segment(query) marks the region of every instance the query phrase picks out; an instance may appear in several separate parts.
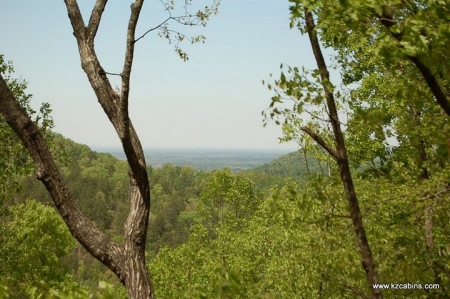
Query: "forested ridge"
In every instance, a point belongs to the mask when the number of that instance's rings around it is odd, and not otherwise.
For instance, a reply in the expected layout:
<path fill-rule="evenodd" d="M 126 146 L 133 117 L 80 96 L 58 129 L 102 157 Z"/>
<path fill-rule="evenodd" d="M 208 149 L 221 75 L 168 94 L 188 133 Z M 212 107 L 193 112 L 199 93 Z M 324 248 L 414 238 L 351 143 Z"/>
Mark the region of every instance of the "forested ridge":
<path fill-rule="evenodd" d="M 67 0 L 66 4 L 78 43 L 83 67 L 99 100 L 121 140 L 127 160 L 120 160 L 109 154 L 97 152 L 54 132 L 50 105 L 45 102 L 37 112 L 31 108 L 26 82 L 14 75 L 13 65 L 0 55 L 0 244 L 0 298 L 228 298 L 450 298 L 450 84 L 450 30 L 450 3 L 446 1 L 290 1 L 290 27 L 307 36 L 316 65 L 315 69 L 281 64 L 280 73 L 262 82 L 273 95 L 262 115 L 265 124 L 273 122 L 282 128 L 281 142 L 295 141 L 300 149 L 254 169 L 233 171 L 227 168 L 207 171 L 168 164 L 158 167 L 146 166 L 143 150 L 128 114 L 128 96 L 134 44 L 144 36 L 135 39 L 134 31 L 143 1 L 133 1 L 127 38 L 127 49 L 121 91 L 113 90 L 96 56 L 93 43 L 106 1 L 96 1 L 88 26 L 84 25 L 76 1 Z M 181 19 L 187 26 L 191 17 L 203 25 L 217 7 L 213 6 Z M 186 61 L 187 55 L 177 46 L 176 51 Z M 324 47 L 331 51 L 332 60 L 325 57 Z M 163 26 L 162 33 L 173 33 Z"/>

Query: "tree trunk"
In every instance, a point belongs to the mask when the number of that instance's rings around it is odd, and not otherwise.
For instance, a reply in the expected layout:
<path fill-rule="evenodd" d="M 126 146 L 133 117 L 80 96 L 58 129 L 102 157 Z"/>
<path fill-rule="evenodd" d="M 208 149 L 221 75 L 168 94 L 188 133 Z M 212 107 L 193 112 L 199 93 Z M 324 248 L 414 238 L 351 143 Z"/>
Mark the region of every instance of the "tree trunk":
<path fill-rule="evenodd" d="M 305 130 L 304 131 L 308 134 L 326 150 L 337 162 L 339 169 L 340 176 L 345 192 L 352 220 L 353 226 L 356 236 L 362 260 L 362 264 L 366 274 L 366 278 L 372 298 L 382 298 L 380 290 L 373 288 L 373 285 L 378 283 L 377 274 L 375 264 L 366 234 L 357 196 L 354 186 L 349 165 L 345 143 L 344 136 L 341 129 L 339 118 L 333 92 L 330 89 L 331 84 L 328 71 L 321 49 L 318 39 L 312 12 L 305 8 L 304 11 L 306 27 L 312 48 L 321 76 L 321 81 L 325 94 L 329 117 L 332 127 L 336 146 L 335 150 L 329 145 L 324 142 L 320 137 Z"/>
<path fill-rule="evenodd" d="M 129 174 L 130 178 L 130 210 L 124 228 L 124 238 L 125 242 L 123 250 L 124 276 L 120 277 L 128 292 L 130 298 L 154 298 L 151 282 L 147 269 L 145 254 L 145 248 L 150 206 L 150 191 L 145 159 L 143 150 L 136 132 L 129 117 L 128 108 L 129 85 L 134 54 L 135 30 L 144 0 L 136 0 L 131 5 L 131 12 L 127 30 L 126 49 L 124 64 L 121 75 L 122 83 L 120 95 L 113 89 L 96 55 L 94 47 L 94 40 L 107 0 L 97 0 L 92 12 L 88 26 L 85 27 L 77 2 L 73 0 L 65 0 L 69 16 L 78 45 L 82 67 L 88 78 L 100 104 L 113 125 L 122 143 L 130 168 Z"/>
<path fill-rule="evenodd" d="M 130 191 L 131 205 L 129 215 L 124 226 L 126 259 L 128 274 L 124 280 L 124 284 L 128 292 L 128 297 L 137 299 L 154 298 L 153 290 L 150 278 L 148 274 L 145 256 L 145 235 L 140 234 L 139 230 L 143 227 L 147 228 L 148 215 L 142 215 L 142 213 L 148 213 L 148 209 L 145 209 L 145 202 L 135 181 L 131 178 L 130 183 Z M 146 221 L 140 225 L 139 221 Z"/>

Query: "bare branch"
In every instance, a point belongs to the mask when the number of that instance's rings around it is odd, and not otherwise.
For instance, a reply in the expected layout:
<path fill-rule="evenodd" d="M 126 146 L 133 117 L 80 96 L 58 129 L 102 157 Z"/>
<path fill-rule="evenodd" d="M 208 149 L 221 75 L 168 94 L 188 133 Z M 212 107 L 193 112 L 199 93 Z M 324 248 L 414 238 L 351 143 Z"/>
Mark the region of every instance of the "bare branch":
<path fill-rule="evenodd" d="M 311 178 L 311 173 L 309 167 L 309 162 L 308 162 L 306 149 L 303 145 L 303 147 L 301 147 L 301 151 L 302 149 L 303 156 L 305 163 L 308 176 Z"/>
<path fill-rule="evenodd" d="M 171 20 L 173 20 L 182 25 L 190 26 L 194 26 L 199 25 L 200 21 L 196 17 L 195 21 L 183 21 L 183 19 L 188 18 L 192 18 L 195 16 L 188 14 L 184 16 L 174 17 L 173 17 L 169 10 L 169 17 L 168 17 L 158 25 L 146 31 L 146 32 L 136 39 L 135 38 L 135 43 L 146 36 L 147 34 L 151 32 L 159 29 L 163 29 L 165 24 L 166 24 Z M 179 32 L 171 30 L 166 30 L 178 33 L 180 33 Z"/>
<path fill-rule="evenodd" d="M 134 56 L 135 36 L 135 32 L 141 9 L 143 4 L 143 0 L 136 0 L 131 6 L 131 13 L 128 25 L 126 47 L 125 59 L 123 68 L 122 73 L 122 81 L 120 103 L 120 109 L 121 123 L 123 126 L 123 130 L 124 136 L 121 136 L 122 139 L 127 139 L 129 135 L 129 124 L 128 105 L 129 89 L 131 70 Z"/>
<path fill-rule="evenodd" d="M 78 39 L 84 39 L 85 37 L 85 25 L 78 4 L 76 0 L 65 0 L 69 18 L 71 22 L 72 26 L 74 30 L 74 34 L 77 38 Z"/>
<path fill-rule="evenodd" d="M 316 111 L 313 112 L 306 109 L 305 109 L 302 111 L 309 115 L 314 119 L 320 120 L 321 121 L 325 123 L 329 123 L 330 121 L 329 119 L 325 119 L 325 118 L 319 116 L 317 113 L 320 113 Z"/>
<path fill-rule="evenodd" d="M 110 75 L 118 76 L 122 76 L 122 74 L 120 73 L 114 73 L 106 72 L 105 70 L 105 74 Z"/>
<path fill-rule="evenodd" d="M 88 38 L 93 41 L 96 35 L 97 31 L 98 30 L 102 15 L 104 11 L 105 6 L 108 0 L 97 0 L 95 5 L 92 11 L 90 19 L 88 25 Z"/>
<path fill-rule="evenodd" d="M 311 128 L 307 127 L 301 127 L 301 130 L 305 132 L 333 157 L 337 162 L 338 158 L 338 154 L 337 151 L 327 144 L 323 138 L 314 132 Z"/>
<path fill-rule="evenodd" d="M 403 23 L 401 22 L 396 20 L 390 19 L 392 18 L 379 17 L 379 21 L 382 23 L 391 24 L 393 25 Z"/>
<path fill-rule="evenodd" d="M 162 22 L 158 25 L 148 30 L 134 41 L 135 43 L 146 36 L 149 33 L 155 30 L 162 28 L 162 26 L 168 22 L 169 20 L 173 19 L 172 16 L 170 16 L 167 18 Z"/>

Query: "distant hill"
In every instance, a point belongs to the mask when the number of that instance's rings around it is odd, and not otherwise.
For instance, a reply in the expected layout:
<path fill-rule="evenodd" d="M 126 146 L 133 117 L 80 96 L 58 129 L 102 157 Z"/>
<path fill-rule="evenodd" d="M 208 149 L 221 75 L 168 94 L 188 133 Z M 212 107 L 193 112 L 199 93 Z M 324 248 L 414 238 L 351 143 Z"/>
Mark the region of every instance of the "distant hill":
<path fill-rule="evenodd" d="M 189 166 L 198 170 L 208 170 L 228 168 L 234 171 L 248 170 L 269 162 L 278 157 L 286 153 L 286 151 L 276 150 L 260 150 L 238 149 L 166 149 L 150 148 L 144 150 L 146 159 L 148 164 L 154 167 L 160 167 L 165 164 L 172 164 L 178 166 Z M 96 150 L 109 153 L 119 159 L 126 159 L 122 150 L 117 148 L 97 148 Z"/>
<path fill-rule="evenodd" d="M 270 162 L 254 168 L 255 171 L 260 171 L 270 175 L 274 175 L 282 177 L 292 177 L 297 178 L 301 177 L 307 173 L 307 167 L 304 156 L 303 152 L 299 151 L 289 153 L 281 156 L 275 159 Z M 312 157 L 307 157 L 308 165 L 310 173 L 316 173 L 321 171 L 320 167 L 316 159 Z"/>

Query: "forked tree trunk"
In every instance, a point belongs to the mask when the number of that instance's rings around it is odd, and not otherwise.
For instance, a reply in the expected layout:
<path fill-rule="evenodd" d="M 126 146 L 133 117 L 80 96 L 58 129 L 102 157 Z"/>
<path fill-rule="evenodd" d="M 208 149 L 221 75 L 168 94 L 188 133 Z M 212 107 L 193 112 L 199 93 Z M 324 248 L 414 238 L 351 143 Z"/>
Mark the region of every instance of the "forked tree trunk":
<path fill-rule="evenodd" d="M 124 227 L 124 234 L 123 261 L 126 275 L 119 277 L 126 288 L 130 298 L 153 298 L 153 292 L 147 268 L 145 256 L 145 249 L 150 203 L 150 191 L 145 159 L 143 150 L 128 114 L 128 102 L 130 78 L 134 54 L 135 38 L 135 30 L 144 0 L 136 0 L 131 5 L 131 12 L 128 26 L 126 42 L 126 50 L 123 69 L 121 73 L 122 82 L 120 94 L 113 89 L 96 55 L 94 44 L 97 31 L 107 0 L 97 0 L 87 26 L 85 25 L 76 0 L 65 0 L 68 13 L 77 42 L 82 66 L 88 78 L 100 104 L 113 125 L 120 139 L 130 167 L 130 211 Z"/>
<path fill-rule="evenodd" d="M 153 291 L 147 268 L 145 256 L 145 250 L 150 204 L 150 189 L 143 150 L 128 114 L 128 102 L 130 75 L 133 59 L 135 39 L 135 30 L 141 9 L 143 4 L 143 0 L 136 0 L 132 3 L 127 35 L 125 60 L 122 74 L 122 85 L 120 95 L 113 89 L 106 75 L 97 58 L 94 47 L 94 41 L 107 0 L 97 0 L 94 6 L 87 26 L 85 25 L 76 0 L 65 0 L 66 6 L 78 45 L 82 67 L 86 74 L 99 102 L 113 125 L 120 139 L 129 164 L 130 188 L 130 210 L 124 228 L 124 244 L 120 245 L 113 241 L 92 222 L 79 211 L 55 163 L 47 144 L 38 128 L 17 101 L 3 78 L 0 75 L 0 111 L 7 122 L 21 139 L 33 159 L 36 166 L 37 176 L 45 186 L 50 194 L 58 210 L 73 236 L 97 259 L 114 272 L 127 290 L 129 298 L 140 299 L 154 298 Z"/>

